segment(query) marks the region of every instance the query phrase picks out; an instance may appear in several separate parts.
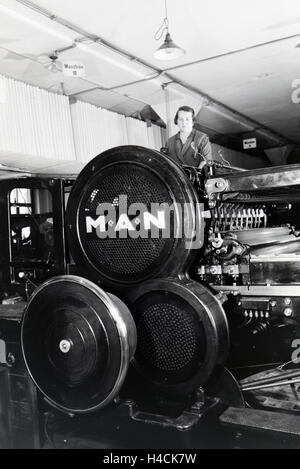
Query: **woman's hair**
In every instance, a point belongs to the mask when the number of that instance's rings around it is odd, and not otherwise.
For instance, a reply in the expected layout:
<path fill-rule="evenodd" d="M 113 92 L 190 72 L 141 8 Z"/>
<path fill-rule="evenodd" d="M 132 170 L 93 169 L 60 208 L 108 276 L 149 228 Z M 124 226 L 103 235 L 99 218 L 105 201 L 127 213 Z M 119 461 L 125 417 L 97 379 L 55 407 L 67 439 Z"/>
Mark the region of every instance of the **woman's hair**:
<path fill-rule="evenodd" d="M 193 122 L 195 119 L 195 113 L 194 109 L 188 106 L 180 106 L 177 111 L 174 120 L 174 122 L 177 126 L 178 119 L 178 115 L 180 110 L 181 111 L 190 112 L 192 114 Z"/>

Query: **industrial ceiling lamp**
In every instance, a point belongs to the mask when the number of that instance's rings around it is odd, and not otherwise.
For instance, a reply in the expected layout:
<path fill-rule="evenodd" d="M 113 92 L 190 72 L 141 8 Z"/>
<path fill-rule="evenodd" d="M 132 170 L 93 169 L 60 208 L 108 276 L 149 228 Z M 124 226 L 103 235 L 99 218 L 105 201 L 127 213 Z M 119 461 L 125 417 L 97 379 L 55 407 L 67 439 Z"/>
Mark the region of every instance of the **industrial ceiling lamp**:
<path fill-rule="evenodd" d="M 59 67 L 57 60 L 58 58 L 58 54 L 56 51 L 51 55 L 50 54 L 49 59 L 52 61 L 45 64 L 44 63 L 44 67 L 48 69 L 50 72 L 55 73 L 60 72 L 61 70 Z"/>
<path fill-rule="evenodd" d="M 173 41 L 169 32 L 169 22 L 167 12 L 167 0 L 165 0 L 165 17 L 160 27 L 156 33 L 154 37 L 156 40 L 160 40 L 164 33 L 166 32 L 165 39 L 163 43 L 153 54 L 156 59 L 161 60 L 171 60 L 179 58 L 185 54 L 185 50 L 176 45 Z"/>

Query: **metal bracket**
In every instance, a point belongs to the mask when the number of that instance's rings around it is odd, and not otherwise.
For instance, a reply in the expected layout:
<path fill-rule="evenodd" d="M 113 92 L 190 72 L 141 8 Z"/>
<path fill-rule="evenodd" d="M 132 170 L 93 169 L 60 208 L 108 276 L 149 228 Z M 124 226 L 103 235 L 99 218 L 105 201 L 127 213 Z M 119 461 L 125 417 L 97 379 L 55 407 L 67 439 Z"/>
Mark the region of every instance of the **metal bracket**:
<path fill-rule="evenodd" d="M 212 179 L 208 179 L 205 184 L 205 188 L 209 196 L 210 195 L 216 193 L 221 193 L 227 190 L 228 190 L 229 186 L 228 181 L 222 178 L 214 178 Z"/>
<path fill-rule="evenodd" d="M 218 398 L 210 398 L 204 401 L 201 399 L 196 401 L 193 405 L 182 412 L 182 414 L 177 417 L 173 417 L 147 412 L 141 411 L 134 401 L 124 401 L 122 404 L 132 420 L 149 424 L 158 425 L 167 428 L 174 428 L 180 431 L 186 431 L 197 425 L 203 416 L 216 407 L 220 401 Z"/>

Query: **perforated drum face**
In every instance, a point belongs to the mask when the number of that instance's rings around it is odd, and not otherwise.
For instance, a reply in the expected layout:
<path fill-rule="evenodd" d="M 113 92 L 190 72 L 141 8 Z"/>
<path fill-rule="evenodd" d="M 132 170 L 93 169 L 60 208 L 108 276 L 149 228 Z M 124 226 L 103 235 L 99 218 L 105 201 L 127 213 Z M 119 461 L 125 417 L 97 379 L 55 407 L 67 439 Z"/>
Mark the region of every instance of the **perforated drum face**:
<path fill-rule="evenodd" d="M 87 233 L 87 217 L 96 220 L 100 205 L 108 204 L 115 208 L 115 214 L 107 215 L 107 224 L 113 223 L 116 229 L 122 202 L 122 195 L 126 197 L 127 207 L 137 203 L 144 204 L 148 212 L 151 213 L 151 204 L 161 204 L 166 203 L 171 207 L 172 199 L 164 184 L 160 178 L 152 172 L 145 173 L 145 169 L 137 165 L 119 164 L 111 166 L 100 172 L 90 181 L 84 196 L 81 201 L 78 213 L 78 228 L 82 249 L 86 256 L 97 269 L 108 278 L 120 281 L 134 282 L 147 278 L 150 270 L 153 274 L 168 257 L 175 241 L 173 237 L 164 239 L 161 232 L 158 239 L 150 236 L 133 238 L 131 233 L 126 229 L 112 232 L 113 237 L 99 238 L 96 228 Z M 137 224 L 143 223 L 142 213 L 134 213 L 123 220 L 131 229 L 131 225 L 138 230 Z M 173 227 L 173 220 L 170 221 Z"/>
<path fill-rule="evenodd" d="M 136 369 L 146 381 L 161 391 L 176 394 L 185 394 L 193 391 L 207 382 L 218 365 L 224 363 L 227 357 L 229 345 L 228 327 L 225 313 L 221 305 L 207 289 L 196 282 L 170 279 L 166 280 L 155 280 L 145 283 L 129 293 L 130 308 L 137 326 L 137 350 L 133 362 Z"/>
<path fill-rule="evenodd" d="M 30 301 L 24 315 L 21 335 L 23 352 L 27 368 L 36 385 L 52 405 L 67 412 L 78 413 L 88 412 L 102 408 L 110 402 L 119 390 L 125 377 L 129 362 L 134 352 L 136 341 L 135 325 L 125 305 L 119 300 L 115 302 L 96 286 L 85 280 L 77 277 L 65 276 L 52 279 L 39 288 Z"/>
<path fill-rule="evenodd" d="M 135 358 L 146 374 L 150 374 L 153 380 L 165 384 L 178 384 L 193 378 L 205 361 L 206 343 L 205 333 L 201 319 L 197 313 L 187 301 L 169 292 L 154 291 L 143 296 L 134 304 L 134 314 L 137 327 L 138 343 Z"/>
<path fill-rule="evenodd" d="M 181 168 L 160 153 L 141 147 L 124 146 L 109 150 L 91 161 L 77 178 L 69 198 L 67 214 L 67 233 L 73 257 L 80 272 L 95 282 L 115 290 L 125 289 L 151 278 L 160 277 L 173 273 L 182 273 L 197 251 L 192 251 L 186 233 L 193 233 L 195 218 L 196 193 Z"/>

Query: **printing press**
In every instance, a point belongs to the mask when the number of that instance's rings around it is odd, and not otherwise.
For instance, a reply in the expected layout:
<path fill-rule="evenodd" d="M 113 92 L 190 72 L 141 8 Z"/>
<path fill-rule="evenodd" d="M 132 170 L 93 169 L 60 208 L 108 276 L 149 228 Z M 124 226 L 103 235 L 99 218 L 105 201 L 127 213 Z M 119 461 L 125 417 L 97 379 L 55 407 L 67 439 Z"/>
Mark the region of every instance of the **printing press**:
<path fill-rule="evenodd" d="M 0 399 L 0 434 L 5 447 L 62 448 L 193 448 L 300 447 L 300 165 L 245 170 L 209 160 L 203 168 L 181 167 L 162 153 L 137 146 L 121 146 L 106 151 L 89 162 L 76 179 L 25 179 L 0 181 L 2 225 L 0 229 L 2 294 L 0 309 L 0 381 L 3 392 Z M 27 188 L 31 194 L 31 203 L 13 202 L 10 193 L 17 187 Z"/>

